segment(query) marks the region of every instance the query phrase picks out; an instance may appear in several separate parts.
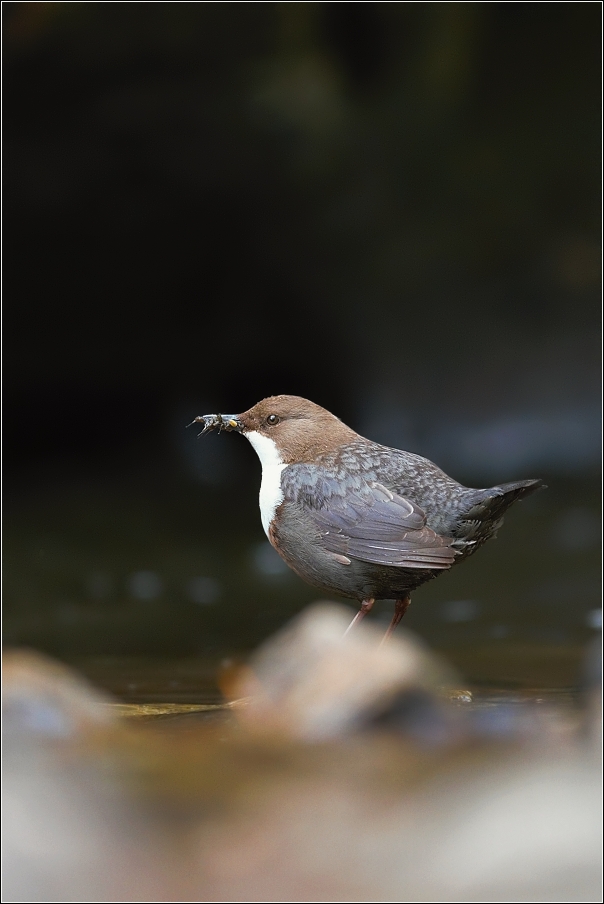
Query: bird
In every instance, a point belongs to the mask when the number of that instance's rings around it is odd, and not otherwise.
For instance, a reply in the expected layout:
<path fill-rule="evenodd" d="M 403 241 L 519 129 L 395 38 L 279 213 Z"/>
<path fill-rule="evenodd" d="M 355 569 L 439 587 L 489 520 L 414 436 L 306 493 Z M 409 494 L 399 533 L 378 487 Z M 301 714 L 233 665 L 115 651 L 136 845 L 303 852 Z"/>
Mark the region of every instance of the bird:
<path fill-rule="evenodd" d="M 259 500 L 262 525 L 269 541 L 287 565 L 305 581 L 327 593 L 336 593 L 361 603 L 348 631 L 358 624 L 378 600 L 395 600 L 394 614 L 383 640 L 390 636 L 407 611 L 412 591 L 475 553 L 486 541 L 495 537 L 508 507 L 544 486 L 542 479 L 525 479 L 482 489 L 469 488 L 455 481 L 430 460 L 416 454 L 382 445 L 358 434 L 325 408 L 304 398 L 291 395 L 277 395 L 263 399 L 248 410 L 238 415 L 209 414 L 197 416 L 191 424 L 204 424 L 199 437 L 213 430 L 242 433 L 259 456 L 262 472 Z"/>

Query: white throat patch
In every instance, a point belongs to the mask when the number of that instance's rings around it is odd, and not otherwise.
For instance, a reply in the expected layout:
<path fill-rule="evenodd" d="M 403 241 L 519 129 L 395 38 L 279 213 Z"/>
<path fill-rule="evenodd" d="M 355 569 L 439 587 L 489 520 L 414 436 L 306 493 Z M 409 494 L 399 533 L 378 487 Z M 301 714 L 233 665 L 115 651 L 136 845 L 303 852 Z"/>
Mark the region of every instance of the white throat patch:
<path fill-rule="evenodd" d="M 251 431 L 244 434 L 255 450 L 260 460 L 262 467 L 262 476 L 259 499 L 262 524 L 265 532 L 268 537 L 269 527 L 278 506 L 283 500 L 283 493 L 281 489 L 281 473 L 286 466 L 280 456 L 274 440 L 256 431 Z"/>

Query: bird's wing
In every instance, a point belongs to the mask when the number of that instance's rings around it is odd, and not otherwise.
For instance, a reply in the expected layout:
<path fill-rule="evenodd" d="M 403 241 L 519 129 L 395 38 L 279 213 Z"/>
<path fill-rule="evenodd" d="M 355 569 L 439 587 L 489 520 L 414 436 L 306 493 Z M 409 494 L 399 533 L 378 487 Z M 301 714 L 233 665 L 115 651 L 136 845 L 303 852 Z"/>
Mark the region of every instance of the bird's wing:
<path fill-rule="evenodd" d="M 357 486 L 351 491 L 344 493 L 330 481 L 326 487 L 325 480 L 321 489 L 327 492 L 317 494 L 318 486 L 306 487 L 297 479 L 295 486 L 284 485 L 286 498 L 293 498 L 311 514 L 320 535 L 322 545 L 330 552 L 375 564 L 414 569 L 446 569 L 452 565 L 457 553 L 450 547 L 451 539 L 441 537 L 426 525 L 426 516 L 418 506 L 375 481 L 357 481 Z"/>

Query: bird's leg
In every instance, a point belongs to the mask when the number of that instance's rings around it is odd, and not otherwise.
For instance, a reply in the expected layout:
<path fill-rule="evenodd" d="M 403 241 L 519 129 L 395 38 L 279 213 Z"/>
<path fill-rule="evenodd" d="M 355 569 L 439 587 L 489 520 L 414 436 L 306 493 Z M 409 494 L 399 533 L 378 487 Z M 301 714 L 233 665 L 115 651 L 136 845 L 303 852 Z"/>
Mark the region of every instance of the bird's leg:
<path fill-rule="evenodd" d="M 395 611 L 391 622 L 382 640 L 380 645 L 384 643 L 391 635 L 400 621 L 402 619 L 410 604 L 410 596 L 406 596 L 406 597 L 395 602 Z"/>
<path fill-rule="evenodd" d="M 375 600 L 372 598 L 362 601 L 361 607 L 353 619 L 351 623 L 345 632 L 344 636 L 359 622 L 363 619 L 366 614 L 372 609 Z"/>

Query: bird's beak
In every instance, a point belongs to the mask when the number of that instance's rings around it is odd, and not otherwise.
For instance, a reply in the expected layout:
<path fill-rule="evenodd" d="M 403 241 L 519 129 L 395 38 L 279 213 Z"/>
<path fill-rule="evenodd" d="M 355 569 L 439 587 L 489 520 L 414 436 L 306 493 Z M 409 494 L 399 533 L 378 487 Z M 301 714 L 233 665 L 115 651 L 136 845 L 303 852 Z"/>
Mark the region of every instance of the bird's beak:
<path fill-rule="evenodd" d="M 203 428 L 199 436 L 216 429 L 220 432 L 224 430 L 228 432 L 233 431 L 242 432 L 243 426 L 238 415 L 208 414 L 210 415 L 197 416 L 189 426 L 196 423 L 202 424 Z"/>

